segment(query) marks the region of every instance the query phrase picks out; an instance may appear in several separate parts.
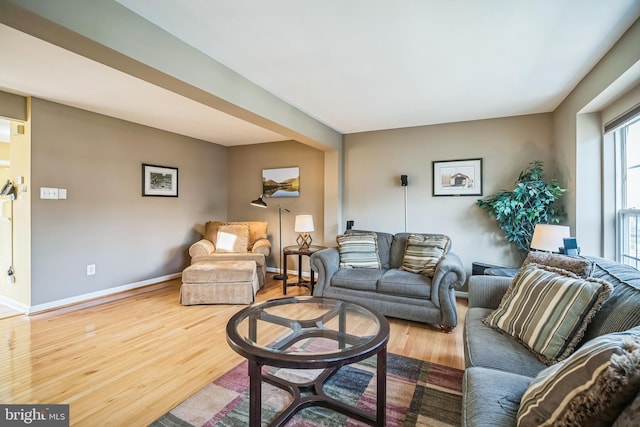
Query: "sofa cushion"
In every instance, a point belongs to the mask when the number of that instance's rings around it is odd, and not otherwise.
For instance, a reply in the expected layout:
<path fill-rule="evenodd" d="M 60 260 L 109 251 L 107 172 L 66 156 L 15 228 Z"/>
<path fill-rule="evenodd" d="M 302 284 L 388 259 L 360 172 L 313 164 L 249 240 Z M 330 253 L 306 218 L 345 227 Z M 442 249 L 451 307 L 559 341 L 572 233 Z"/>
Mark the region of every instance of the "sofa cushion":
<path fill-rule="evenodd" d="M 637 426 L 638 421 L 640 418 L 640 391 L 636 396 L 634 400 L 629 404 L 618 417 L 612 427 L 632 427 Z"/>
<path fill-rule="evenodd" d="M 201 262 L 190 265 L 182 272 L 182 279 L 183 283 L 223 283 L 246 282 L 251 282 L 256 275 L 256 263 L 249 261 L 221 261 L 217 262 Z"/>
<path fill-rule="evenodd" d="M 539 359 L 548 364 L 555 363 L 569 356 L 581 339 L 589 322 L 603 302 L 612 291 L 612 286 L 604 281 L 591 278 L 583 279 L 572 273 L 559 269 L 530 263 L 518 273 L 505 295 L 499 307 L 484 320 L 487 325 L 498 329 L 514 337 L 538 355 Z"/>
<path fill-rule="evenodd" d="M 407 297 L 428 299 L 431 295 L 431 278 L 427 276 L 397 269 L 389 269 L 380 278 L 377 283 L 377 292 L 385 294 Z"/>
<path fill-rule="evenodd" d="M 466 367 L 483 367 L 506 371 L 532 377 L 547 366 L 537 359 L 536 355 L 524 348 L 522 344 L 511 337 L 486 325 L 481 320 L 494 310 L 483 308 L 469 308 L 466 315 L 463 333 L 464 337 L 465 361 Z"/>
<path fill-rule="evenodd" d="M 255 243 L 259 240 L 263 239 L 267 239 L 267 235 L 268 223 L 265 221 L 247 221 L 243 222 L 227 222 L 226 224 L 234 225 L 237 224 L 244 224 L 248 225 L 249 229 L 249 239 L 247 249 L 251 251 Z"/>
<path fill-rule="evenodd" d="M 558 268 L 571 272 L 582 278 L 587 278 L 592 275 L 594 268 L 594 263 L 585 258 L 569 256 L 561 254 L 557 254 L 537 251 L 530 251 L 522 264 L 521 269 L 532 263 Z"/>
<path fill-rule="evenodd" d="M 436 267 L 441 258 L 446 254 L 450 245 L 450 237 L 443 235 L 431 235 L 411 234 L 407 239 L 401 269 L 413 273 L 423 274 L 432 277 L 435 272 Z"/>
<path fill-rule="evenodd" d="M 567 359 L 542 371 L 534 378 L 523 396 L 518 413 L 518 426 L 523 427 L 545 425 L 575 425 L 606 426 L 611 425 L 633 399 L 640 388 L 640 327 L 629 331 L 605 335 L 588 342 Z"/>
<path fill-rule="evenodd" d="M 216 252 L 220 252 L 243 253 L 247 252 L 247 248 L 249 239 L 249 228 L 247 224 L 236 224 L 232 225 L 219 225 L 216 240 Z"/>
<path fill-rule="evenodd" d="M 331 286 L 341 288 L 356 290 L 375 292 L 376 290 L 376 284 L 380 277 L 384 274 L 385 270 L 377 269 L 340 269 L 331 277 Z"/>
<path fill-rule="evenodd" d="M 463 377 L 463 389 L 462 416 L 461 425 L 464 427 L 469 425 L 499 427 L 511 427 L 516 425 L 516 416 L 521 398 L 528 386 L 531 378 L 517 374 L 479 367 L 467 368 Z"/>
<path fill-rule="evenodd" d="M 337 236 L 338 249 L 340 257 L 339 269 L 352 268 L 365 268 L 380 269 L 381 265 L 378 255 L 378 251 L 377 238 L 375 233 L 351 233 Z"/>
<path fill-rule="evenodd" d="M 378 256 L 381 264 L 381 268 L 386 270 L 390 268 L 390 253 L 392 242 L 394 238 L 394 235 L 389 233 L 383 232 L 360 230 L 347 230 L 344 234 L 365 233 L 375 233 L 377 241 L 378 249 Z"/>
<path fill-rule="evenodd" d="M 391 246 L 389 264 L 390 268 L 401 268 L 403 260 L 406 246 L 409 236 L 413 234 L 418 235 L 431 236 L 435 234 L 423 233 L 398 233 L 393 236 L 393 240 Z M 451 243 L 447 249 L 447 254 L 451 249 Z"/>
<path fill-rule="evenodd" d="M 593 276 L 607 281 L 615 287 L 611 295 L 604 303 L 588 327 L 583 340 L 585 342 L 598 336 L 614 332 L 624 331 L 640 325 L 640 275 L 636 269 L 628 265 L 624 265 L 617 262 L 596 257 L 585 257 L 595 264 Z"/>
<path fill-rule="evenodd" d="M 220 226 L 225 224 L 225 222 L 217 221 L 209 221 L 205 223 L 204 233 L 203 237 L 212 242 L 215 246 L 217 239 L 217 233 Z"/>
<path fill-rule="evenodd" d="M 246 224 L 249 228 L 249 233 L 247 250 L 251 251 L 256 241 L 263 239 L 267 239 L 267 231 L 268 223 L 265 221 L 226 222 L 216 221 L 209 221 L 205 224 L 205 228 L 203 237 L 216 245 L 218 228 L 223 225 L 231 225 Z"/>

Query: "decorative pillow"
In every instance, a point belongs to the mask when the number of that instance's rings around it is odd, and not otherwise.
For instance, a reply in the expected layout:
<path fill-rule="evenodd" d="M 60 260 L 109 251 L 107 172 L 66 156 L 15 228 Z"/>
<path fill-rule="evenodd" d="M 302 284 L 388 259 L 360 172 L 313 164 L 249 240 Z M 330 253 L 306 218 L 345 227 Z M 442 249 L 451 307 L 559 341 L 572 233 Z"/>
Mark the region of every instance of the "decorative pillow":
<path fill-rule="evenodd" d="M 228 222 L 229 225 L 244 224 L 248 225 L 249 229 L 249 237 L 248 250 L 250 251 L 253 247 L 256 241 L 262 239 L 267 239 L 267 233 L 268 223 L 265 221 L 247 221 L 243 222 Z"/>
<path fill-rule="evenodd" d="M 610 426 L 625 409 L 626 405 L 631 402 L 640 389 L 640 326 L 627 331 L 600 336 L 586 343 L 567 359 L 540 372 L 532 381 L 522 398 L 517 417 L 517 426 L 522 427 L 549 425 L 596 426 Z"/>
<path fill-rule="evenodd" d="M 443 235 L 431 235 L 411 234 L 407 239 L 401 269 L 414 273 L 423 274 L 429 276 L 433 276 L 436 267 L 441 258 L 448 252 L 450 244 L 450 237 Z"/>
<path fill-rule="evenodd" d="M 375 233 L 348 233 L 350 234 L 340 235 L 336 238 L 338 245 L 340 257 L 339 269 L 354 268 L 365 268 L 380 269 L 381 265 L 378 253 L 377 237 Z"/>
<path fill-rule="evenodd" d="M 223 225 L 225 225 L 225 222 L 217 221 L 209 221 L 205 223 L 205 228 L 203 237 L 216 245 L 218 228 Z"/>
<path fill-rule="evenodd" d="M 589 322 L 614 288 L 606 281 L 593 278 L 583 279 L 572 273 L 556 268 L 534 264 L 529 264 L 518 273 L 507 290 L 498 308 L 484 319 L 484 323 L 515 338 L 536 354 L 539 359 L 547 364 L 552 364 L 564 359 L 570 355 L 580 341 Z"/>
<path fill-rule="evenodd" d="M 618 417 L 612 427 L 632 427 L 637 426 L 637 423 L 640 418 L 640 391 L 634 400 L 630 403 L 627 406 Z"/>
<path fill-rule="evenodd" d="M 532 263 L 558 268 L 571 272 L 582 278 L 586 278 L 591 277 L 595 265 L 590 261 L 584 258 L 558 254 L 536 251 L 530 251 L 527 256 L 522 265 L 523 268 Z"/>
<path fill-rule="evenodd" d="M 249 239 L 249 228 L 247 224 L 237 224 L 233 225 L 222 225 L 218 227 L 216 242 L 216 252 L 222 252 L 243 253 L 247 252 L 247 247 Z"/>

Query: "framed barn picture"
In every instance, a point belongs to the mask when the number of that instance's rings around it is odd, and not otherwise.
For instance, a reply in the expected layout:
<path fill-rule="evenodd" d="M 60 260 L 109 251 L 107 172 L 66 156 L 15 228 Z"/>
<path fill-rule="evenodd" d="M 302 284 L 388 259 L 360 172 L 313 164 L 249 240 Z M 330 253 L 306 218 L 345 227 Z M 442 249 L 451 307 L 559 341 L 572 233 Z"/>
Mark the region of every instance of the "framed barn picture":
<path fill-rule="evenodd" d="M 433 173 L 433 196 L 482 196 L 482 158 L 478 159 L 469 159 L 445 161 L 432 161 Z"/>

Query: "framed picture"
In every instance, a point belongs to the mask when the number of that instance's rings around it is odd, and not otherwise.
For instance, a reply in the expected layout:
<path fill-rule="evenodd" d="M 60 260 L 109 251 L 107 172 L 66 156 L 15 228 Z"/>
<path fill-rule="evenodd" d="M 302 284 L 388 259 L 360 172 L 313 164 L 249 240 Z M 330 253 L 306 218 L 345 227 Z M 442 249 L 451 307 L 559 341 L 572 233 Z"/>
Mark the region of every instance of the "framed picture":
<path fill-rule="evenodd" d="M 300 193 L 300 184 L 299 167 L 289 167 L 285 168 L 263 169 L 262 173 L 263 189 L 263 195 L 266 197 L 299 197 Z"/>
<path fill-rule="evenodd" d="M 482 196 L 482 159 L 465 159 L 463 160 L 441 161 L 433 161 L 433 196 Z"/>
<path fill-rule="evenodd" d="M 167 167 L 147 164 L 142 164 L 142 196 L 178 197 L 178 168 Z"/>

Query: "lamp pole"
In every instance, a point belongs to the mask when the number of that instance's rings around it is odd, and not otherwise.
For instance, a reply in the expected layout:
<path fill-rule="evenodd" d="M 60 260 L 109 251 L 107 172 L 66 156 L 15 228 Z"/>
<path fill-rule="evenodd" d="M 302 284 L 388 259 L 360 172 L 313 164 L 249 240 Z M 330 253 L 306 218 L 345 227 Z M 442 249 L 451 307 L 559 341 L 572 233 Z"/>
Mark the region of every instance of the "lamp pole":
<path fill-rule="evenodd" d="M 279 261 L 279 270 L 280 274 L 274 276 L 274 280 L 284 280 L 286 276 L 286 271 L 283 275 L 282 266 L 283 259 L 282 246 L 282 212 L 283 208 L 287 213 L 291 211 L 283 207 L 278 203 L 279 217 L 279 254 L 280 252 Z M 267 208 L 267 203 L 263 199 L 263 194 L 258 199 L 251 201 L 251 205 L 262 208 Z"/>
<path fill-rule="evenodd" d="M 290 212 L 288 209 L 284 208 L 278 203 L 279 215 L 279 271 L 279 275 L 274 275 L 274 280 L 284 280 L 286 276 L 286 272 L 282 271 L 283 260 L 282 243 L 282 212 L 283 208 L 286 212 Z"/>

